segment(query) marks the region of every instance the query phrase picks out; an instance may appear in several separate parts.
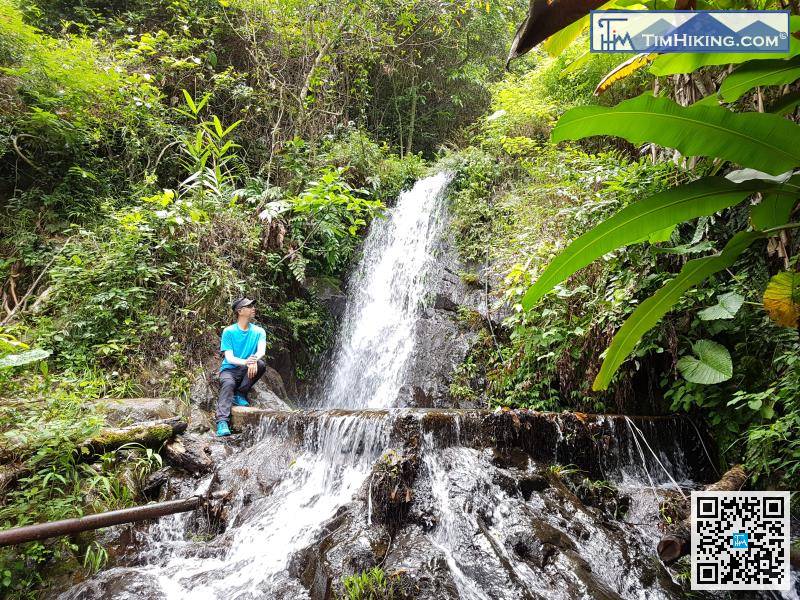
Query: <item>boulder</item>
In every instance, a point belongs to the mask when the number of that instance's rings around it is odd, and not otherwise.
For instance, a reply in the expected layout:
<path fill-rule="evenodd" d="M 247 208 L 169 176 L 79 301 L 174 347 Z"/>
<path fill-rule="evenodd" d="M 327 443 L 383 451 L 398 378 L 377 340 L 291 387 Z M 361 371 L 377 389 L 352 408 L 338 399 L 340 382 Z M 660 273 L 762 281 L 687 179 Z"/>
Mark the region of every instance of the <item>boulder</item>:
<path fill-rule="evenodd" d="M 190 400 L 190 405 L 198 407 L 206 411 L 213 411 L 215 407 L 216 401 L 218 394 L 218 375 L 216 369 L 213 370 L 209 368 L 199 372 L 192 382 L 189 390 Z"/>
<path fill-rule="evenodd" d="M 123 399 L 104 399 L 100 403 L 106 414 L 106 423 L 110 426 L 123 426 L 146 421 L 154 421 L 166 419 L 176 416 L 178 412 L 175 399 L 169 398 L 127 398 Z"/>
<path fill-rule="evenodd" d="M 283 411 L 289 411 L 293 408 L 272 391 L 264 386 L 258 385 L 262 382 L 259 381 L 250 392 L 249 397 L 250 404 L 255 407 L 268 410 Z"/>
<path fill-rule="evenodd" d="M 213 425 L 214 413 L 204 410 L 197 406 L 191 405 L 188 419 L 189 423 L 187 431 L 190 433 L 204 433 L 210 431 Z"/>
<path fill-rule="evenodd" d="M 163 450 L 163 456 L 167 463 L 192 474 L 203 474 L 209 472 L 213 466 L 210 447 L 207 439 L 193 434 L 186 434 L 177 436 L 165 444 Z"/>
<path fill-rule="evenodd" d="M 278 371 L 268 365 L 264 374 L 260 380 L 256 384 L 253 388 L 254 392 L 258 393 L 259 390 L 267 390 L 271 392 L 281 400 L 286 401 L 289 399 L 282 377 Z"/>

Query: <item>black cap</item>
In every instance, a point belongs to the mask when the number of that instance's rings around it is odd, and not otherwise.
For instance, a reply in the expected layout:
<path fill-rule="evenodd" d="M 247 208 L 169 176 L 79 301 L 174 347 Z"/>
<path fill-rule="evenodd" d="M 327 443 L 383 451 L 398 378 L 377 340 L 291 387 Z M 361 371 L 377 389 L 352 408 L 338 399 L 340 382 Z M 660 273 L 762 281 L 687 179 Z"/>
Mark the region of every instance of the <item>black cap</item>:
<path fill-rule="evenodd" d="M 235 312 L 242 308 L 247 307 L 254 304 L 255 301 L 245 297 L 243 297 L 234 301 L 231 306 L 233 311 Z"/>

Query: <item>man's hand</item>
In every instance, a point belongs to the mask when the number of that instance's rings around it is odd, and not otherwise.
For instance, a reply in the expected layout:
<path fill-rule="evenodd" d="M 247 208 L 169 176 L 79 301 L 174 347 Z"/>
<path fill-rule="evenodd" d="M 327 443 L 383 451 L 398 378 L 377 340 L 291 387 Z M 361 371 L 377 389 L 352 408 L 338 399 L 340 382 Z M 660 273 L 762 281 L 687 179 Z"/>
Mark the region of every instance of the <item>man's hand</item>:
<path fill-rule="evenodd" d="M 251 357 L 247 359 L 247 368 L 248 366 L 247 374 L 249 379 L 254 379 L 257 373 L 258 368 L 257 359 L 251 356 Z"/>

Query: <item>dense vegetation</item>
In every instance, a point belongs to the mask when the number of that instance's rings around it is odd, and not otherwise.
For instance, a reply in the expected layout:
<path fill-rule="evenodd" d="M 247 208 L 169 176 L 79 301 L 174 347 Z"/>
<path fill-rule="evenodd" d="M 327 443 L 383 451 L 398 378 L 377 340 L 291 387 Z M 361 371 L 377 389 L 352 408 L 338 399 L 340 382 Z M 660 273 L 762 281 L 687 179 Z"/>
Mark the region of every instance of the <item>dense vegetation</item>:
<path fill-rule="evenodd" d="M 236 0 L 93 2 L 0 0 L 0 399 L 0 463 L 18 470 L 18 486 L 0 480 L 0 528 L 135 504 L 143 479 L 161 462 L 158 454 L 136 446 L 109 453 L 89 466 L 75 449 L 104 425 L 100 398 L 163 395 L 188 399 L 190 384 L 212 366 L 219 328 L 227 321 L 229 300 L 244 292 L 259 301 L 259 316 L 271 329 L 269 357 L 287 359 L 299 384 L 313 375 L 314 359 L 329 345 L 334 325 L 317 291 L 340 285 L 367 226 L 402 189 L 432 166 L 456 172 L 451 198 L 452 225 L 461 254 L 473 270 L 462 275 L 466 283 L 490 287 L 491 319 L 462 310 L 463 327 L 478 330 L 478 341 L 453 378 L 452 396 L 493 406 L 646 414 L 679 410 L 709 429 L 725 462 L 744 461 L 755 485 L 794 489 L 800 485 L 800 360 L 795 240 L 790 219 L 797 202 L 796 187 L 740 171 L 741 190 L 718 178 L 746 166 L 777 175 L 799 166 L 747 149 L 730 156 L 728 146 L 698 134 L 699 149 L 656 129 L 639 135 L 613 114 L 623 101 L 645 103 L 652 112 L 682 109 L 697 101 L 712 111 L 757 113 L 795 127 L 799 91 L 794 79 L 765 78 L 744 89 L 729 72 L 730 56 L 704 64 L 661 58 L 603 79 L 629 56 L 588 54 L 580 26 L 566 30 L 503 73 L 504 56 L 527 3 L 386 0 L 314 2 Z M 59 571 L 95 570 L 105 563 L 105 549 L 88 537 L 0 550 L 0 595 L 33 596 Z M 720 202 L 631 228 L 635 236 L 582 255 L 568 245 L 607 219 L 691 185 L 719 186 Z M 691 260 L 715 259 L 732 237 L 760 230 L 740 254 L 688 288 L 657 323 L 622 343 L 615 337 L 649 297 L 670 285 Z M 345 580 L 346 597 L 362 597 L 393 585 L 375 570 Z M 594 130 L 567 131 L 572 110 L 598 111 Z M 580 257 L 557 274 L 558 255 Z M 611 345 L 617 362 L 604 366 Z"/>
<path fill-rule="evenodd" d="M 797 164 L 796 74 L 778 80 L 751 77 L 760 61 L 750 61 L 729 75 L 724 63 L 745 61 L 748 56 L 708 55 L 699 69 L 695 55 L 666 55 L 652 63 L 657 78 L 643 70 L 623 69 L 624 76 L 603 95 L 592 93 L 625 57 L 584 56 L 581 40 L 558 56 L 536 55 L 530 70 L 494 85 L 491 114 L 475 129 L 471 146 L 447 158 L 459 169 L 453 202 L 454 224 L 463 255 L 480 268 L 487 264 L 502 328 L 464 314 L 465 325 L 480 328 L 479 340 L 450 387 L 456 397 L 504 406 L 645 414 L 677 410 L 710 429 L 724 462 L 744 461 L 756 486 L 795 489 L 800 482 L 800 421 L 797 390 L 800 382 L 796 284 L 796 245 L 790 220 L 799 195 L 790 167 Z M 657 127 L 625 117 L 615 120 L 613 112 L 629 104 L 652 114 L 700 115 L 699 121 L 723 122 L 733 112 L 749 112 L 749 121 L 732 121 L 727 136 L 741 133 L 774 143 L 775 150 L 796 156 L 784 163 L 737 141 L 738 158 L 730 159 L 730 143 L 705 134 L 699 125 L 692 142 L 674 136 L 688 125 Z M 668 148 L 695 144 L 685 152 L 732 160 L 697 158 L 651 144 L 640 147 L 608 136 L 554 145 L 551 140 L 583 138 L 605 133 L 635 142 L 658 141 Z M 598 115 L 588 126 L 565 135 L 571 116 Z M 759 67 L 766 73 L 784 68 L 781 60 Z M 513 312 L 502 320 L 504 303 L 510 303 Z M 686 273 L 699 268 L 703 275 L 689 278 Z M 651 103 L 653 86 L 662 100 Z M 648 217 L 637 216 L 646 201 Z M 738 170 L 737 165 L 769 171 Z M 762 80 L 780 84 L 761 88 Z M 736 96 L 725 95 L 735 85 Z"/>

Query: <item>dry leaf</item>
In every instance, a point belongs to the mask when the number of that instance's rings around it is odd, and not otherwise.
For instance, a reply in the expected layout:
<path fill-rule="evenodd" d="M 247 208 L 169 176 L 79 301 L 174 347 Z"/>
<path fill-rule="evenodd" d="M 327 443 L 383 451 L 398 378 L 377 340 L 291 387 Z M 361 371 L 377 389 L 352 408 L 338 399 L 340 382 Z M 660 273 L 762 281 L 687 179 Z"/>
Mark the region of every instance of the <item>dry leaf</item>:
<path fill-rule="evenodd" d="M 783 326 L 797 328 L 800 317 L 800 274 L 792 272 L 782 272 L 771 278 L 764 293 L 763 302 L 766 311 L 773 320 Z"/>

